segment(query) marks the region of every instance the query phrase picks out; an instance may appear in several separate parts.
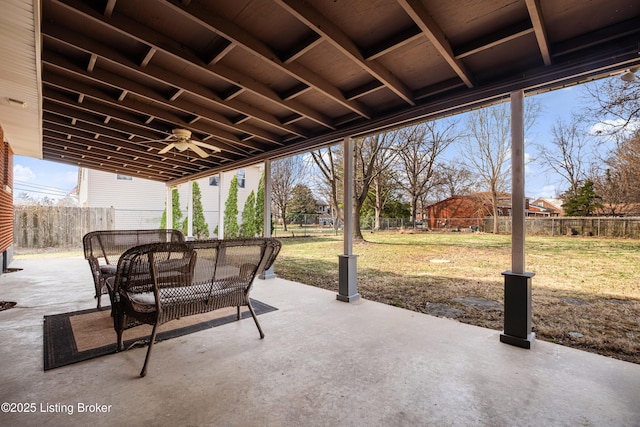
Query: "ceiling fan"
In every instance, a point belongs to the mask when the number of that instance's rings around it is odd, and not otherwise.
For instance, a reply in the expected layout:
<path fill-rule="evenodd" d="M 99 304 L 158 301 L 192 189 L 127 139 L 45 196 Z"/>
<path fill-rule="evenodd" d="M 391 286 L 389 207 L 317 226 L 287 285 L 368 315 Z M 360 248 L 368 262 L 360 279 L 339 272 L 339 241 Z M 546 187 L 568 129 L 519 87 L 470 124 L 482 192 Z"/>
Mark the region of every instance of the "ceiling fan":
<path fill-rule="evenodd" d="M 189 149 L 197 153 L 200 157 L 205 158 L 209 156 L 209 154 L 201 148 L 207 149 L 213 152 L 221 152 L 220 148 L 214 146 L 203 142 L 191 139 L 192 132 L 186 129 L 177 128 L 172 130 L 172 134 L 166 138 L 158 141 L 161 142 L 170 142 L 167 146 L 160 150 L 158 154 L 164 154 L 174 148 L 181 152 Z"/>

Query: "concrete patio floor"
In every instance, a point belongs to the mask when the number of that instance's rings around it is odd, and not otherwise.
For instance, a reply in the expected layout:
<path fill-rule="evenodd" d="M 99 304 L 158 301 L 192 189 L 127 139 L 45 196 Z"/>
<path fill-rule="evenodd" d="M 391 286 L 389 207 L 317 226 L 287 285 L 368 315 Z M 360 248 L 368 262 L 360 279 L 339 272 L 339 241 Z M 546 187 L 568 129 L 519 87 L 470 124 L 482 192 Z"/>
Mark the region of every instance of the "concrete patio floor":
<path fill-rule="evenodd" d="M 336 301 L 336 293 L 280 279 L 256 281 L 252 296 L 279 309 L 258 317 L 267 337 L 261 341 L 252 320 L 244 320 L 156 344 L 147 377 L 137 377 L 147 348 L 138 348 L 43 372 L 43 316 L 95 307 L 88 263 L 82 258 L 44 258 L 14 261 L 10 267 L 24 270 L 0 276 L 0 300 L 18 302 L 15 308 L 0 312 L 0 402 L 36 403 L 36 413 L 10 413 L 0 412 L 0 426 L 80 425 L 119 425 L 304 426 L 579 426 L 640 426 L 640 366 L 537 340 L 531 351 L 499 343 L 499 331 L 471 326 L 365 300 L 350 304 Z M 77 412 L 83 404 L 108 405 L 108 413 Z M 74 412 L 41 412 L 41 405 L 70 405 Z"/>

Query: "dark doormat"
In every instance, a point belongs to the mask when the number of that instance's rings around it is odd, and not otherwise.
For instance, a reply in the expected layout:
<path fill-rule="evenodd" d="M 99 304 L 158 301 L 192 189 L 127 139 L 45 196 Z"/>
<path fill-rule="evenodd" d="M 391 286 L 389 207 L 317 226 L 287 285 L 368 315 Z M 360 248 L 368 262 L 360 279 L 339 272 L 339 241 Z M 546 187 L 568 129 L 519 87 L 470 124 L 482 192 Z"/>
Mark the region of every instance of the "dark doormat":
<path fill-rule="evenodd" d="M 110 315 L 111 307 L 104 307 L 100 309 L 91 309 L 48 316 L 44 316 L 44 371 L 105 355 L 115 353 L 117 337 L 113 325 L 113 321 Z M 156 342 L 173 338 L 204 330 L 236 321 L 236 307 L 230 307 L 210 312 L 186 317 L 168 322 L 159 326 Z M 150 339 L 152 325 L 141 325 L 125 330 L 124 336 L 124 349 L 137 342 Z M 251 300 L 256 316 L 277 310 L 277 308 L 253 299 Z M 252 318 L 247 307 L 242 307 L 241 319 Z"/>

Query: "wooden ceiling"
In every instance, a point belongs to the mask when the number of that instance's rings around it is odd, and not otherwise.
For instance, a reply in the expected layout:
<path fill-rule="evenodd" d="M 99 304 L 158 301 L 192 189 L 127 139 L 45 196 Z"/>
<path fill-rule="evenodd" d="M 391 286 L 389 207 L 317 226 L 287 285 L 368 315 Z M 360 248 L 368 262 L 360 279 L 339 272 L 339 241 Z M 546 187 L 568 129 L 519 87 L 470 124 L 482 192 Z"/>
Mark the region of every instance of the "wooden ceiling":
<path fill-rule="evenodd" d="M 290 0 L 42 0 L 42 111 L 43 159 L 172 183 L 176 183 L 337 142 L 346 136 L 355 136 L 420 119 L 449 114 L 506 97 L 511 90 L 542 91 L 607 75 L 640 63 L 640 3 L 636 0 L 320 0 L 312 1 Z M 160 152 L 168 142 L 163 140 L 177 127 L 191 130 L 195 139 L 220 148 L 203 159 L 191 150 Z"/>

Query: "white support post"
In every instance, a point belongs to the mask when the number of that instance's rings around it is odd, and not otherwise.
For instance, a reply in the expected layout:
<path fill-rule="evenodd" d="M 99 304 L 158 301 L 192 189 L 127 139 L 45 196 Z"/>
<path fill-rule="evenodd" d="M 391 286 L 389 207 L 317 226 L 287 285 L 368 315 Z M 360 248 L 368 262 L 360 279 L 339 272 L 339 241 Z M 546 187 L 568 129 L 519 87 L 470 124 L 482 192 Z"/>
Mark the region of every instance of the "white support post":
<path fill-rule="evenodd" d="M 344 218 L 344 254 L 339 255 L 339 292 L 337 296 L 338 301 L 351 302 L 358 300 L 361 297 L 357 291 L 357 256 L 352 253 L 353 243 L 353 223 L 354 219 L 353 210 L 354 180 L 354 141 L 349 137 L 345 137 L 344 142 L 344 210 L 343 214 Z"/>
<path fill-rule="evenodd" d="M 512 146 L 511 150 L 512 182 L 512 269 L 502 273 L 505 279 L 504 292 L 504 330 L 500 337 L 501 342 L 524 348 L 530 349 L 534 342 L 535 335 L 531 330 L 531 281 L 534 274 L 525 272 L 525 176 L 524 153 L 524 92 L 520 90 L 511 93 L 511 130 Z"/>
<path fill-rule="evenodd" d="M 167 185 L 166 188 L 167 188 L 166 199 L 166 229 L 172 229 L 173 227 L 172 208 L 172 192 L 173 190 L 171 186 Z"/>
<path fill-rule="evenodd" d="M 272 189 L 271 166 L 271 160 L 265 160 L 264 165 L 264 198 L 263 237 L 271 237 L 271 211 Z M 258 277 L 261 279 L 269 279 L 276 278 L 274 271 L 274 266 L 272 265 L 269 269 L 264 271 L 265 272 Z"/>
<path fill-rule="evenodd" d="M 224 204 L 227 199 L 223 196 L 224 192 L 224 181 L 223 177 L 225 172 L 220 172 L 218 182 L 218 208 L 219 212 L 218 217 L 218 228 L 217 239 L 224 239 Z"/>
<path fill-rule="evenodd" d="M 193 183 L 194 182 L 190 181 L 186 184 L 188 185 L 187 200 L 188 198 L 187 211 L 187 238 L 192 241 L 193 237 Z"/>
<path fill-rule="evenodd" d="M 523 274 L 525 270 L 525 176 L 524 153 L 524 96 L 523 91 L 511 92 L 511 130 L 512 146 L 511 150 L 512 184 L 512 262 L 511 271 L 516 274 Z"/>

